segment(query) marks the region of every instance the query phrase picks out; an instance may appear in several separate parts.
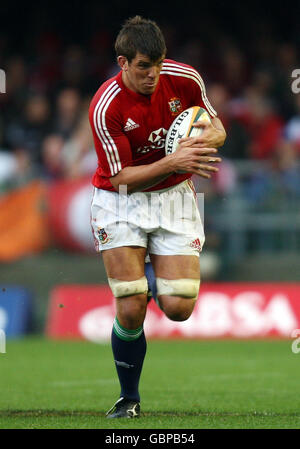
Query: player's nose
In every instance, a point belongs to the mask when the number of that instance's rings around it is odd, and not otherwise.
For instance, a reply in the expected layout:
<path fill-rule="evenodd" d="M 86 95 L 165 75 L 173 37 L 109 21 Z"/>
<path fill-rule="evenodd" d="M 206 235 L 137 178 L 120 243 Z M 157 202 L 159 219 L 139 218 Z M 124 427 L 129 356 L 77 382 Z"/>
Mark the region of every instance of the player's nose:
<path fill-rule="evenodd" d="M 157 76 L 159 72 L 159 69 L 156 67 L 154 66 L 150 68 L 148 73 L 148 77 L 152 79 L 155 79 Z"/>

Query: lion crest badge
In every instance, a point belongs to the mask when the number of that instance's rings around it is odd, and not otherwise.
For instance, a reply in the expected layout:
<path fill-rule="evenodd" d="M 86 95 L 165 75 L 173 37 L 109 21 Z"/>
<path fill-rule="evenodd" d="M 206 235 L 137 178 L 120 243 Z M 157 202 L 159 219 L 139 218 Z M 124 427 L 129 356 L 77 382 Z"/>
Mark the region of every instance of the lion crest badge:
<path fill-rule="evenodd" d="M 179 98 L 175 97 L 171 98 L 169 102 L 168 101 L 169 106 L 172 116 L 175 116 L 179 114 L 183 110 L 181 101 Z"/>

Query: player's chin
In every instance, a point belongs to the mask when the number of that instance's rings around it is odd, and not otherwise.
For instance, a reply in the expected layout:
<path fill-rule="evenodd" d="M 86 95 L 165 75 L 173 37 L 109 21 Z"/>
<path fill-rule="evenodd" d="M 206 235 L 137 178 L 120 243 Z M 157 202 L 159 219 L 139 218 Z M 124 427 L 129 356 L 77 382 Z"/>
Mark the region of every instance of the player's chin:
<path fill-rule="evenodd" d="M 142 92 L 144 95 L 148 95 L 152 94 L 155 90 L 157 83 L 153 84 L 147 84 L 143 86 L 142 91 Z"/>

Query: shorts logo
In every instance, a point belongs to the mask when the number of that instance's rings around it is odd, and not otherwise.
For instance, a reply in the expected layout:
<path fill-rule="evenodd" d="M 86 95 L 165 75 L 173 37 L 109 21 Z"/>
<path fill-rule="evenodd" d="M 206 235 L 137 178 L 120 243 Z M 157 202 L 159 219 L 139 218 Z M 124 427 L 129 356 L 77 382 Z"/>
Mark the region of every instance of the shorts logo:
<path fill-rule="evenodd" d="M 194 240 L 190 243 L 190 247 L 197 249 L 200 253 L 201 249 L 201 243 L 199 238 L 198 238 Z"/>
<path fill-rule="evenodd" d="M 176 116 L 177 115 L 181 112 L 182 112 L 182 107 L 181 100 L 178 98 L 175 97 L 171 98 L 169 102 L 168 102 L 172 116 Z"/>
<path fill-rule="evenodd" d="M 108 242 L 109 240 L 108 236 L 104 228 L 99 228 L 99 226 L 97 232 L 98 238 L 101 244 L 104 244 Z"/>

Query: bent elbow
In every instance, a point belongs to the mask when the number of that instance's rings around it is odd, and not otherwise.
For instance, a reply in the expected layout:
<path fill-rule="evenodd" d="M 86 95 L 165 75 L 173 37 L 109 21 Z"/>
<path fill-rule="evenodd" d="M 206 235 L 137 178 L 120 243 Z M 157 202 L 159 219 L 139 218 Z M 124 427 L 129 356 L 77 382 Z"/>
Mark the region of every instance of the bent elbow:
<path fill-rule="evenodd" d="M 225 131 L 224 132 L 222 138 L 220 140 L 220 145 L 218 146 L 222 147 L 224 144 L 227 137 L 227 135 Z"/>
<path fill-rule="evenodd" d="M 114 177 L 110 178 L 110 181 L 115 190 L 120 194 L 123 194 L 132 193 L 133 189 L 133 187 L 129 184 L 127 184 L 123 177 L 118 174 Z"/>

